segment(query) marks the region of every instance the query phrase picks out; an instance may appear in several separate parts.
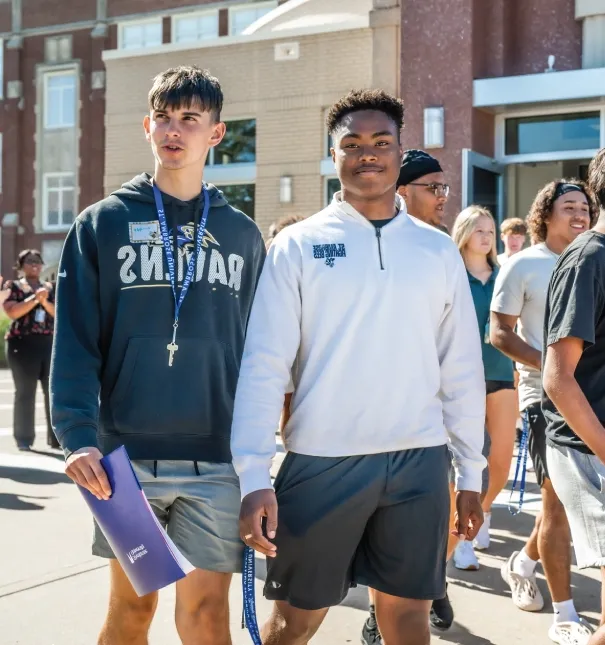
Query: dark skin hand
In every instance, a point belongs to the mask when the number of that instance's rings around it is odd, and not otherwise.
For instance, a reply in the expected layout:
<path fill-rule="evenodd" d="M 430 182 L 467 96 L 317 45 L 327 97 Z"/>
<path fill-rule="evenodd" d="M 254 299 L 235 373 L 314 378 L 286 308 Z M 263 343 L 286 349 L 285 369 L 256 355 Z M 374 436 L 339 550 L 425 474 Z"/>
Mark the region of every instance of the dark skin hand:
<path fill-rule="evenodd" d="M 468 541 L 474 539 L 478 533 L 484 520 L 483 512 L 479 493 L 471 491 L 458 491 L 456 495 L 456 504 L 455 527 L 450 533 L 457 537 Z"/>
<path fill-rule="evenodd" d="M 275 538 L 278 522 L 278 509 L 276 496 L 273 489 L 261 489 L 253 492 L 245 496 L 241 504 L 239 525 L 241 538 L 244 543 L 255 550 L 269 557 L 276 557 L 276 547 L 270 540 Z M 264 537 L 262 523 L 266 517 L 266 531 L 267 537 Z"/>

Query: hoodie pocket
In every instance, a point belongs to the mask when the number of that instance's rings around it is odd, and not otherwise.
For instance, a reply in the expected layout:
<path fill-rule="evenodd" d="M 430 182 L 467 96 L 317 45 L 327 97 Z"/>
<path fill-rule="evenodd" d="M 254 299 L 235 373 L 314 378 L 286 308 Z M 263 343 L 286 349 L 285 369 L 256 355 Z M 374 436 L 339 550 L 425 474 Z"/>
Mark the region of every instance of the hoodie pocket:
<path fill-rule="evenodd" d="M 117 379 L 109 400 L 114 429 L 121 434 L 176 434 L 210 436 L 214 434 L 223 435 L 230 430 L 237 376 L 230 348 L 217 340 L 204 338 L 177 338 L 178 350 L 175 354 L 173 367 L 169 367 L 166 339 L 150 338 L 131 338 Z"/>

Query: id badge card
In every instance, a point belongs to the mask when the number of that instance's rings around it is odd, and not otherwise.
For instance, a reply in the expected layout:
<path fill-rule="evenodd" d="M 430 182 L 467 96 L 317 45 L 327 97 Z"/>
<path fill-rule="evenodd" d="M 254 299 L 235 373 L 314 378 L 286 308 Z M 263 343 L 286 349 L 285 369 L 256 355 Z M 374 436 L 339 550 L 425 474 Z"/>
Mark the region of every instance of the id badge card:
<path fill-rule="evenodd" d="M 41 324 L 45 322 L 46 316 L 46 312 L 42 307 L 38 307 L 36 310 L 35 315 L 35 322 Z"/>

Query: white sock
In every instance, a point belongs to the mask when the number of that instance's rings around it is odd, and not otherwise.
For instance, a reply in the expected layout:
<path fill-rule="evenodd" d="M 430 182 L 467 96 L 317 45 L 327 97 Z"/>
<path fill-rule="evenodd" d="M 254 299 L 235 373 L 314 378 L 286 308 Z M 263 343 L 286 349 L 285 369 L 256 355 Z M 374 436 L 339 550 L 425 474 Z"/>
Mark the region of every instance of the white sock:
<path fill-rule="evenodd" d="M 559 603 L 553 602 L 554 618 L 554 623 L 569 622 L 579 622 L 580 619 L 575 608 L 573 598 Z"/>
<path fill-rule="evenodd" d="M 525 578 L 530 577 L 534 573 L 537 562 L 529 557 L 524 549 L 519 552 L 513 562 L 513 572 Z"/>

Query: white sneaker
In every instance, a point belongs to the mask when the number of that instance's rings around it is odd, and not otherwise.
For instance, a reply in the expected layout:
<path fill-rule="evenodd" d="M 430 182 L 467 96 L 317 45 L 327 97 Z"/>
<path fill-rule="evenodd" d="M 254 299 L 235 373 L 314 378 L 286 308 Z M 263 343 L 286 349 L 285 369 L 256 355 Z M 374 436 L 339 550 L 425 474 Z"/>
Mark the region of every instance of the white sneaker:
<path fill-rule="evenodd" d="M 593 633 L 591 628 L 581 617 L 579 622 L 567 622 L 553 623 L 549 630 L 548 635 L 552 641 L 560 645 L 587 645 Z"/>
<path fill-rule="evenodd" d="M 470 541 L 461 540 L 456 547 L 453 558 L 455 567 L 461 570 L 478 570 L 480 566 L 472 544 Z"/>
<path fill-rule="evenodd" d="M 544 607 L 544 599 L 537 585 L 535 574 L 528 577 L 524 577 L 518 574 L 513 571 L 513 564 L 515 559 L 519 552 L 514 552 L 506 563 L 501 567 L 501 575 L 503 579 L 511 588 L 513 603 L 521 610 L 530 612 L 539 611 Z"/>
<path fill-rule="evenodd" d="M 491 520 L 491 513 L 484 513 L 484 522 L 481 527 L 473 543 L 474 548 L 480 551 L 489 549 L 490 543 L 490 533 L 489 535 Z"/>

